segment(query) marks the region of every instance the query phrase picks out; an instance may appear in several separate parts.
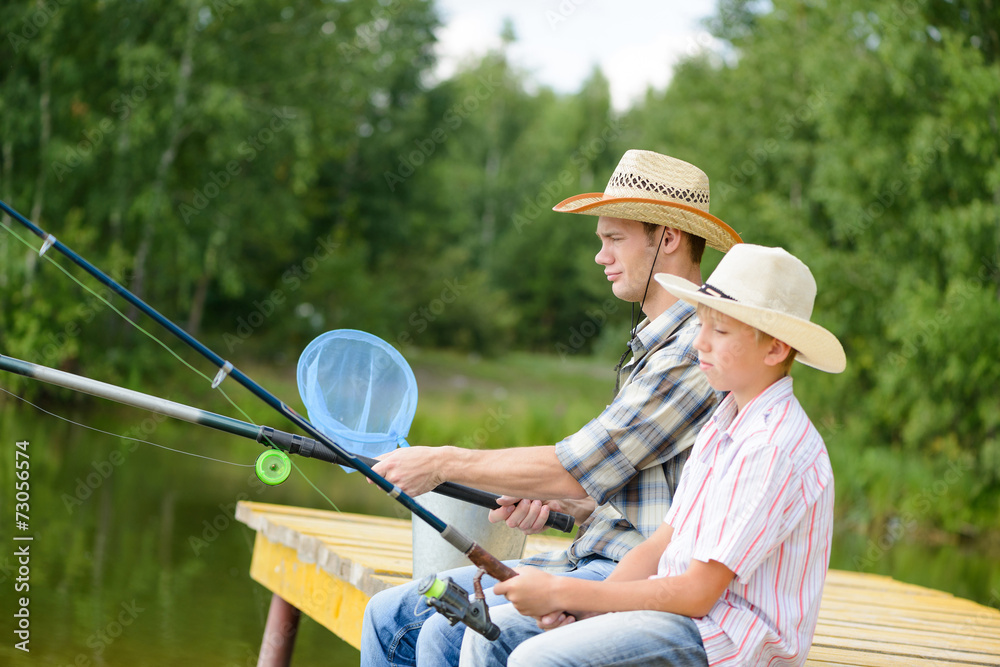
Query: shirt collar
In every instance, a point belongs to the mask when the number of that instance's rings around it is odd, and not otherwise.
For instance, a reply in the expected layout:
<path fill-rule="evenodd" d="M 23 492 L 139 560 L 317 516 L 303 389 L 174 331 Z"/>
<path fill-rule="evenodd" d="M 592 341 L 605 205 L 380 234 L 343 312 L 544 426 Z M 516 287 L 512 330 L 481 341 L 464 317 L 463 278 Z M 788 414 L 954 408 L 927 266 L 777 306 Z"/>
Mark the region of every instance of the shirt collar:
<path fill-rule="evenodd" d="M 695 313 L 694 307 L 678 299 L 678 301 L 662 313 L 653 322 L 646 318 L 638 325 L 635 337 L 630 342 L 634 360 L 639 360 L 653 349 L 661 345 Z"/>
<path fill-rule="evenodd" d="M 774 404 L 789 399 L 793 394 L 793 384 L 791 376 L 785 376 L 772 384 L 747 404 L 742 411 L 737 414 L 737 407 L 735 399 L 731 392 L 727 394 L 711 418 L 719 431 L 725 431 L 729 437 L 735 439 L 740 429 L 743 424 L 751 425 L 764 417 Z"/>

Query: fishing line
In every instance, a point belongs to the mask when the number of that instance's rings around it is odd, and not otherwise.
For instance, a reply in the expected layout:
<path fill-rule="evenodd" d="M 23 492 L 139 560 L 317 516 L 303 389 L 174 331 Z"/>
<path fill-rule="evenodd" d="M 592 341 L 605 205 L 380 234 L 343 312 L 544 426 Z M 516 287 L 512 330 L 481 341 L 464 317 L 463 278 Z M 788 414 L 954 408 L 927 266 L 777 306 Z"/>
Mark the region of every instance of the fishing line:
<path fill-rule="evenodd" d="M 139 324 L 131 319 L 101 295 L 78 279 L 47 254 L 39 254 L 41 258 L 49 261 L 73 281 L 119 315 L 123 319 L 165 349 L 179 361 L 208 382 L 213 382 L 210 378 L 177 354 L 173 349 Z M 288 459 L 292 466 L 315 491 L 322 497 L 338 512 L 340 511 L 336 504 L 311 481 L 292 459 Z M 225 392 L 220 385 L 215 387 L 238 412 L 244 416 L 247 421 L 257 426 L 255 421 Z M 188 452 L 177 450 L 153 443 L 146 443 L 157 447 L 189 455 L 232 465 L 254 467 L 252 464 L 239 464 L 210 458 Z M 12 227 L 0 222 L 3 227 L 29 249 L 39 252 L 32 244 L 18 234 Z M 104 433 L 107 433 L 81 424 L 77 425 Z M 48 412 L 37 406 L 33 406 L 44 412 Z M 62 419 L 58 415 L 52 415 Z M 75 423 L 67 419 L 63 420 Z M 147 441 L 137 440 L 141 442 Z"/>
<path fill-rule="evenodd" d="M 129 440 L 149 445 L 173 452 L 220 463 L 240 467 L 254 467 L 254 464 L 243 464 L 209 457 L 182 450 L 175 449 L 155 443 L 137 438 L 114 433 L 83 424 L 54 413 L 39 406 L 26 399 L 0 387 L 0 391 L 12 397 L 25 403 L 46 414 L 78 427 L 122 439 Z"/>
<path fill-rule="evenodd" d="M 231 363 L 206 346 L 180 327 L 53 236 L 11 208 L 0 200 L 0 208 L 44 241 L 39 256 L 52 247 L 103 284 L 110 288 L 208 360 L 219 371 L 212 384 L 216 385 L 229 376 L 274 410 L 311 436 L 324 448 L 324 454 L 345 460 L 379 488 L 435 530 L 446 542 L 465 555 L 484 572 L 501 581 L 517 576 L 517 572 L 503 563 L 476 542 L 423 506 L 396 484 L 375 471 L 371 465 L 340 445 L 310 422 Z M 269 449 L 257 459 L 257 470 L 262 479 L 283 476 L 282 466 L 286 465 L 288 454 L 280 450 Z M 491 622 L 487 627 L 482 622 L 486 612 L 485 604 L 473 608 L 470 603 L 461 616 L 455 616 L 455 622 L 462 620 L 472 629 L 494 640 L 497 629 Z M 435 580 L 431 585 L 442 583 Z"/>

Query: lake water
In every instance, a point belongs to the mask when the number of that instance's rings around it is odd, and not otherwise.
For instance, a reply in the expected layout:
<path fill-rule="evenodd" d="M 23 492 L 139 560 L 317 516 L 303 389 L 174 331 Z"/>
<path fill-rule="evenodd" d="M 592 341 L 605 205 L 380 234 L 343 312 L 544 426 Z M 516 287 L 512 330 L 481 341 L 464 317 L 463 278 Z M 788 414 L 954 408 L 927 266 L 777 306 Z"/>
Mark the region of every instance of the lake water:
<path fill-rule="evenodd" d="M 238 498 L 329 509 L 329 504 L 297 472 L 279 488 L 257 483 L 251 467 L 261 447 L 248 440 L 89 399 L 76 409 L 59 406 L 51 409 L 88 425 L 118 433 L 137 432 L 152 442 L 229 461 L 238 465 L 203 460 L 75 427 L 0 394 L 0 473 L 3 477 L 0 525 L 0 599 L 4 600 L 0 664 L 74 666 L 97 665 L 255 665 L 271 594 L 248 576 L 254 532 L 232 518 Z M 1000 587 L 998 561 L 971 547 L 931 547 L 838 534 L 831 566 L 840 569 L 864 569 L 944 590 L 988 604 L 1000 602 L 991 591 Z M 297 460 L 301 470 L 343 510 L 403 517 L 409 514 L 359 477 L 318 462 Z M 304 616 L 295 648 L 294 665 L 348 665 L 358 663 L 358 652 L 321 626 Z M 27 530 L 18 530 L 14 520 L 14 468 L 18 442 L 24 442 L 30 465 L 30 495 Z M 30 655 L 16 650 L 12 624 L 20 596 L 29 598 Z M 29 591 L 17 592 L 18 566 L 15 550 L 28 544 L 30 557 Z M 15 536 L 32 536 L 32 541 L 14 541 Z M 269 425 L 285 429 L 276 417 Z"/>

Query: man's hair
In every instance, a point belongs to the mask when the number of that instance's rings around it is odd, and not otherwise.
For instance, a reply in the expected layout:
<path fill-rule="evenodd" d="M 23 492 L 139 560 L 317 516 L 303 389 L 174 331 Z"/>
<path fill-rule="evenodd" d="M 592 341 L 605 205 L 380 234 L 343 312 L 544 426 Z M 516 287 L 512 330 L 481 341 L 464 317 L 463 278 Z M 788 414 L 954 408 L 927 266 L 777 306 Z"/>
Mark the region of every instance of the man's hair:
<path fill-rule="evenodd" d="M 757 345 L 768 344 L 777 338 L 730 316 L 726 316 L 734 321 L 739 322 L 753 331 L 755 341 Z M 723 313 L 704 304 L 698 304 L 697 309 L 697 314 L 701 320 L 716 320 Z M 790 375 L 792 366 L 797 355 L 797 351 L 789 346 L 789 351 L 786 357 L 779 366 L 784 376 Z"/>
<path fill-rule="evenodd" d="M 690 233 L 679 230 L 687 240 L 690 260 L 696 265 L 700 265 L 707 241 L 703 238 Z M 649 246 L 655 244 L 659 238 L 664 226 L 657 224 L 641 221 L 645 229 Z"/>

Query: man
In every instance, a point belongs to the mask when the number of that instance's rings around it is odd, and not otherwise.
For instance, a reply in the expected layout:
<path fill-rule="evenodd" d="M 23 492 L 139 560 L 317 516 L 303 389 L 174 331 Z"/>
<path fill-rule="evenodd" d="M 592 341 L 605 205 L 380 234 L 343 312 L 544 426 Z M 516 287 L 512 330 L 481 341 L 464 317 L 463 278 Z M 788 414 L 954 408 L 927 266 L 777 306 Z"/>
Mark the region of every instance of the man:
<path fill-rule="evenodd" d="M 493 619 L 504 629 L 495 643 L 467 630 L 462 652 L 462 665 L 600 666 L 605 665 L 779 665 L 795 667 L 806 663 L 815 628 L 831 547 L 834 492 L 832 467 L 823 441 L 794 395 L 790 375 L 793 359 L 829 373 L 843 372 L 847 361 L 842 346 L 832 333 L 810 321 L 817 287 L 808 267 L 785 250 L 744 244 L 730 251 L 704 285 L 670 275 L 655 276 L 670 293 L 697 307 L 702 327 L 694 343 L 704 373 L 712 387 L 728 394 L 698 436 L 670 509 L 653 537 L 631 550 L 605 582 L 562 580 L 530 567 L 494 588 L 510 600 Z"/>
<path fill-rule="evenodd" d="M 552 506 L 572 510 L 580 519 L 589 513 L 570 549 L 524 561 L 576 578 L 604 580 L 618 560 L 657 529 L 670 504 L 682 467 L 699 429 L 717 403 L 717 397 L 697 367 L 697 355 L 691 346 L 698 330 L 693 308 L 677 300 L 651 279 L 654 273 L 663 272 L 701 283 L 700 262 L 705 243 L 724 252 L 741 240 L 733 229 L 709 213 L 709 184 L 703 171 L 685 162 L 652 152 L 631 150 L 624 155 L 603 193 L 582 194 L 557 204 L 555 211 L 599 216 L 597 232 L 602 248 L 594 260 L 603 267 L 616 297 L 640 306 L 647 319 L 634 329 L 629 345 L 633 358 L 617 370 L 624 380 L 614 400 L 596 419 L 556 445 L 486 451 L 448 447 L 399 449 L 383 457 L 375 470 L 410 495 L 419 495 L 446 481 L 471 485 L 516 498 L 572 501 Z M 427 614 L 413 583 L 376 594 L 365 611 L 362 640 L 362 664 L 371 665 L 457 664 L 464 627 L 451 627 L 443 616 Z M 510 515 L 509 524 L 526 525 L 548 510 L 524 502 L 496 511 L 493 517 Z M 469 591 L 475 569 L 470 567 L 442 573 Z M 504 603 L 504 598 L 487 593 L 489 605 Z"/>

